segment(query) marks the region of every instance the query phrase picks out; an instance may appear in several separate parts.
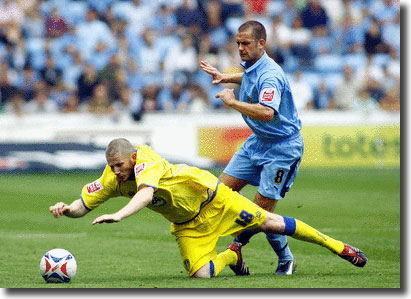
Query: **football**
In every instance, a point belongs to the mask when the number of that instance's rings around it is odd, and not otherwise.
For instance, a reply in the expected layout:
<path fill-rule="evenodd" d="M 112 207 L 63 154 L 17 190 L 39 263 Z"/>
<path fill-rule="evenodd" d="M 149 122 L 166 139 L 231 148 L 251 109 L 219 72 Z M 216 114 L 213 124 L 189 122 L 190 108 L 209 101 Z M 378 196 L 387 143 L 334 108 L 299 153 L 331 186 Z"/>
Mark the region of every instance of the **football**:
<path fill-rule="evenodd" d="M 48 251 L 42 256 L 40 263 L 40 273 L 44 279 L 48 283 L 66 283 L 71 281 L 74 277 L 76 273 L 77 269 L 77 264 L 75 259 L 73 255 L 68 251 L 64 249 L 60 248 L 56 248 Z"/>

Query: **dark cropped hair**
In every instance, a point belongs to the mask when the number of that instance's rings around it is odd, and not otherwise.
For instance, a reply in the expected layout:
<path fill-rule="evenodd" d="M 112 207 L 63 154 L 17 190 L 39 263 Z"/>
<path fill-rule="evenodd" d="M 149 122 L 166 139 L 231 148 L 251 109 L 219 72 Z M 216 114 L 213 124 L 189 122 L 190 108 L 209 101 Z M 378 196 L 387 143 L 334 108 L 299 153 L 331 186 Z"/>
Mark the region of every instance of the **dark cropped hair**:
<path fill-rule="evenodd" d="M 244 23 L 238 28 L 238 32 L 242 32 L 252 29 L 252 34 L 255 40 L 257 40 L 257 41 L 261 39 L 266 40 L 267 36 L 265 28 L 260 22 L 251 20 L 253 21 L 248 21 Z"/>

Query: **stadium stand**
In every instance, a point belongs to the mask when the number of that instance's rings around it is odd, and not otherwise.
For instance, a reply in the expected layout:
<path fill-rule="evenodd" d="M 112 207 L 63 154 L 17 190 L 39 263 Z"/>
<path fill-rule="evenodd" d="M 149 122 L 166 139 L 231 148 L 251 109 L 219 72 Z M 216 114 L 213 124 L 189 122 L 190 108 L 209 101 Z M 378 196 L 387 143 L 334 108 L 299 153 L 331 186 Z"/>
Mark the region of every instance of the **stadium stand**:
<path fill-rule="evenodd" d="M 285 1 L 195 0 L 84 0 L 0 0 L 0 113 L 37 113 L 39 103 L 45 102 L 44 109 L 53 113 L 66 113 L 78 111 L 92 111 L 110 115 L 116 112 L 129 113 L 137 122 L 145 112 L 157 112 L 176 110 L 182 113 L 201 110 L 224 109 L 214 96 L 220 87 L 212 86 L 209 78 L 198 69 L 198 61 L 205 59 L 223 71 L 239 69 L 239 60 L 233 39 L 236 29 L 244 20 L 257 19 L 266 26 L 269 38 L 267 50 L 291 77 L 296 70 L 301 70 L 303 79 L 312 87 L 314 96 L 313 109 L 340 109 L 340 105 L 330 105 L 341 100 L 334 98 L 336 87 L 342 79 L 344 66 L 350 66 L 355 74 L 371 66 L 387 70 L 390 84 L 380 84 L 377 94 L 375 84 L 366 79 L 359 90 L 365 89 L 378 103 L 378 109 L 399 111 L 400 60 L 400 6 L 397 0 L 289 0 Z M 362 97 L 358 91 L 347 105 L 347 114 Z M 96 100 L 96 95 L 107 94 L 105 102 Z M 303 27 L 297 31 L 293 27 L 298 18 Z M 295 43 L 298 39 L 309 41 L 303 47 Z M 284 33 L 289 31 L 292 38 L 286 39 Z"/>

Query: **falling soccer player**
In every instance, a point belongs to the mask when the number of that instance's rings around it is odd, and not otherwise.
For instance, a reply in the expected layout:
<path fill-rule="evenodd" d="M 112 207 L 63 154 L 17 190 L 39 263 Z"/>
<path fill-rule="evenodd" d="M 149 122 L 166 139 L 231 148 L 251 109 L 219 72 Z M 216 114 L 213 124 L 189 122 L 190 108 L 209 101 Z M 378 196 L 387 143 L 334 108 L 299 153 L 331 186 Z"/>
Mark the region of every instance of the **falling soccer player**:
<path fill-rule="evenodd" d="M 111 198 L 122 196 L 130 198 L 130 202 L 116 213 L 99 216 L 94 220 L 93 224 L 118 222 L 138 212 L 145 207 L 162 214 L 171 224 L 171 233 L 175 235 L 185 269 L 190 277 L 198 278 L 216 277 L 228 264 L 235 273 L 236 271 L 248 276 L 249 270 L 242 257 L 240 244 L 234 242 L 223 252 L 217 254 L 216 244 L 220 237 L 237 234 L 245 230 L 253 230 L 290 236 L 296 239 L 317 244 L 322 246 L 358 267 L 364 267 L 367 261 L 365 254 L 358 249 L 321 233 L 298 219 L 282 216 L 268 212 L 223 184 L 210 172 L 183 164 L 171 164 L 152 150 L 149 146 L 140 145 L 135 148 L 127 139 L 119 138 L 111 141 L 106 150 L 107 165 L 101 177 L 83 187 L 80 198 L 69 204 L 59 202 L 49 208 L 54 217 L 66 216 L 74 218 L 83 216 Z"/>

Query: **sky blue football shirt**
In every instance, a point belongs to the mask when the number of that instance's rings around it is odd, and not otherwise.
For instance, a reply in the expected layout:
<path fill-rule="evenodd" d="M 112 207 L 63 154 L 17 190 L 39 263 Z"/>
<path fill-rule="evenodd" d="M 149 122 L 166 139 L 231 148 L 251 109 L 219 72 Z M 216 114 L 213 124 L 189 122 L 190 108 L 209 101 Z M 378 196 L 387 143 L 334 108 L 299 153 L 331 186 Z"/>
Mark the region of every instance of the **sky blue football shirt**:
<path fill-rule="evenodd" d="M 243 114 L 242 115 L 247 124 L 258 137 L 265 139 L 275 140 L 282 139 L 295 135 L 301 130 L 301 122 L 298 117 L 289 83 L 282 68 L 264 52 L 263 56 L 255 63 L 248 68 L 246 61 L 241 64 L 245 69 L 242 79 L 239 96 L 240 101 L 254 104 L 257 103 L 270 107 L 275 110 L 275 115 L 269 122 L 253 119 Z"/>

